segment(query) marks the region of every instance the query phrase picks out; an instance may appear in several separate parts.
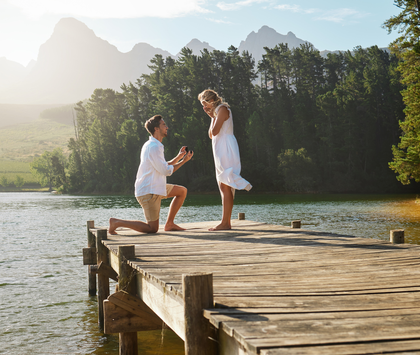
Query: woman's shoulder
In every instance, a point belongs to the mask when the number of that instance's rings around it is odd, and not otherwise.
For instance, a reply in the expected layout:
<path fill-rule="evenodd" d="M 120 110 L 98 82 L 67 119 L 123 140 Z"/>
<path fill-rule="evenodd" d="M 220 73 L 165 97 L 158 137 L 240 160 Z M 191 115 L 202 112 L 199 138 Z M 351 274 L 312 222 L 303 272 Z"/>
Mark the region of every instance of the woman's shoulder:
<path fill-rule="evenodd" d="M 220 105 L 216 107 L 215 111 L 216 115 L 218 111 L 223 107 L 225 107 L 230 113 L 230 108 L 228 104 L 227 103 L 224 103 L 220 104 Z"/>

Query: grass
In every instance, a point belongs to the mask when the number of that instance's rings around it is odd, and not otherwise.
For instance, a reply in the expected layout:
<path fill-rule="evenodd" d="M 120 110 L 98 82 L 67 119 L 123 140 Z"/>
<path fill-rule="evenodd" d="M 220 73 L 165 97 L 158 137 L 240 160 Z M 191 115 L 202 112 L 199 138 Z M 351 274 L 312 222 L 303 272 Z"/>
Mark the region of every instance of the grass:
<path fill-rule="evenodd" d="M 0 184 L 3 178 L 6 178 L 10 185 L 15 181 L 17 176 L 23 177 L 25 185 L 39 185 L 36 179 L 32 174 L 30 170 L 29 162 L 16 161 L 4 160 L 0 160 Z"/>
<path fill-rule="evenodd" d="M 46 151 L 51 151 L 57 147 L 61 147 L 65 153 L 68 153 L 67 145 L 70 138 L 74 136 L 74 130 L 73 126 L 56 122 L 50 119 L 38 119 L 31 122 L 16 124 L 11 126 L 0 128 L 0 191 L 43 191 L 35 176 L 33 176 L 30 170 L 30 163 L 34 158 L 39 156 Z M 22 188 L 16 188 L 15 183 L 17 175 L 24 179 L 24 184 Z M 1 186 L 1 182 L 7 179 L 7 186 Z"/>
<path fill-rule="evenodd" d="M 47 119 L 39 119 L 32 122 L 6 127 L 0 129 L 0 165 L 0 171 L 11 172 L 7 167 L 6 161 L 31 162 L 33 158 L 39 156 L 45 151 L 51 151 L 58 147 L 63 148 L 64 153 L 68 153 L 67 145 L 70 138 L 74 136 L 74 130 L 73 126 L 55 122 Z M 5 170 L 1 167 L 5 164 Z"/>

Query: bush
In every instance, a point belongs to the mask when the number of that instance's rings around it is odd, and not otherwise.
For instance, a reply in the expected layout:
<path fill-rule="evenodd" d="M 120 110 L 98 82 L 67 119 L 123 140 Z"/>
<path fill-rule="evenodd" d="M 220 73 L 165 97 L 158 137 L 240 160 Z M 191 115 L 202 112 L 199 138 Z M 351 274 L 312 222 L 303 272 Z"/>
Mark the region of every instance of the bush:
<path fill-rule="evenodd" d="M 4 186 L 2 187 L 7 187 L 9 184 L 9 182 L 6 176 L 3 175 L 0 179 L 0 185 Z"/>
<path fill-rule="evenodd" d="M 20 175 L 17 175 L 15 180 L 14 183 L 17 188 L 21 188 L 24 185 L 25 181 Z"/>

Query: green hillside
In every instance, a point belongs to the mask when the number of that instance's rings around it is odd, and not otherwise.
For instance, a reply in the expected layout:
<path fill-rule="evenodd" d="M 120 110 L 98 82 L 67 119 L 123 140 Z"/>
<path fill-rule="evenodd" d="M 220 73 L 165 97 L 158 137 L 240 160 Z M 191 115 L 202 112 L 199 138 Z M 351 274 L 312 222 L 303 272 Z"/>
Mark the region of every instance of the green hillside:
<path fill-rule="evenodd" d="M 64 153 L 68 151 L 67 146 L 70 137 L 74 137 L 74 127 L 72 126 L 45 119 L 39 119 L 32 122 L 26 123 L 0 128 L 0 160 L 5 161 L 9 160 L 16 161 L 28 162 L 32 161 L 34 157 L 40 155 L 46 150 L 51 151 L 55 148 L 59 147 L 63 148 Z"/>
<path fill-rule="evenodd" d="M 40 188 L 36 178 L 31 174 L 30 167 L 30 163 L 34 157 L 41 155 L 45 151 L 51 151 L 60 146 L 66 154 L 68 151 L 67 145 L 70 137 L 74 137 L 74 126 L 57 122 L 51 119 L 38 119 L 31 122 L 12 125 L 0 128 L 0 185 L 6 182 L 8 187 L 0 186 L 1 191 L 8 191 L 14 189 L 14 183 L 18 177 L 23 178 L 25 183 L 24 187 Z"/>

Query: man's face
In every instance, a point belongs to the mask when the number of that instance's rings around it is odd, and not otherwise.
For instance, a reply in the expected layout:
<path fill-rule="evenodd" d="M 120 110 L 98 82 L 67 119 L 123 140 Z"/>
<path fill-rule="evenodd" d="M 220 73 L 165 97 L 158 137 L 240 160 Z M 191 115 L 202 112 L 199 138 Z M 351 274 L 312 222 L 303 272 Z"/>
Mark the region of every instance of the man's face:
<path fill-rule="evenodd" d="M 167 134 L 168 128 L 166 124 L 162 118 L 159 125 L 159 128 L 158 128 L 161 135 L 161 136 L 166 137 L 167 137 Z"/>

